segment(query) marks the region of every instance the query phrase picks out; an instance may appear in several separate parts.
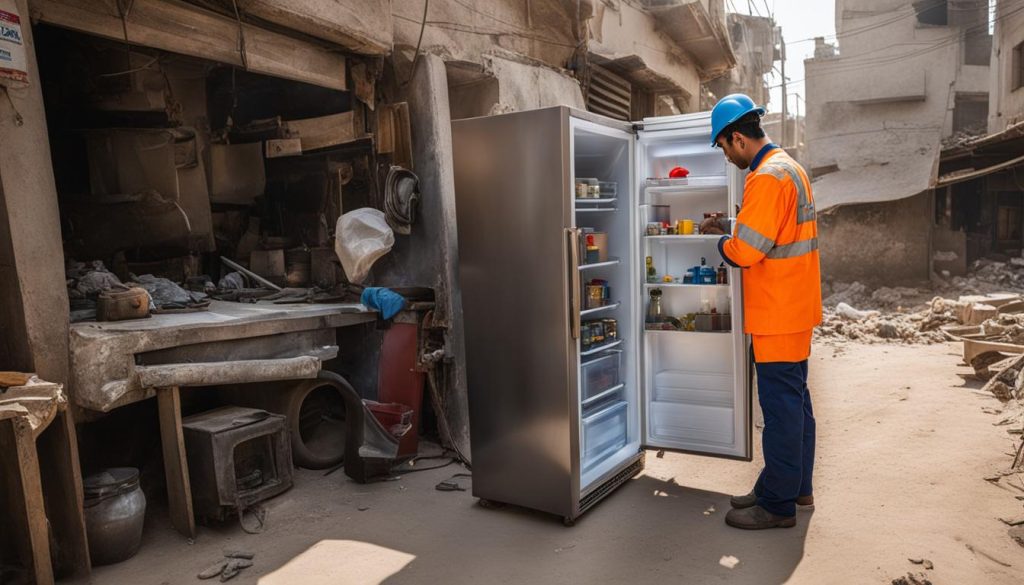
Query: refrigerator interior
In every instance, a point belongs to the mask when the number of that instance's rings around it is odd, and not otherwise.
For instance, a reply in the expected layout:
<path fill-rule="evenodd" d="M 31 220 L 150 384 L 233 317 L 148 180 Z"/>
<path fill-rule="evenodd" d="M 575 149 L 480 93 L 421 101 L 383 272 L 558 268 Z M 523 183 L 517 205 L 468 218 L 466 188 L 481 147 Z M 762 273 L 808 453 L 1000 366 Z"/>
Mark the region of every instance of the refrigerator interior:
<path fill-rule="evenodd" d="M 684 284 L 687 269 L 699 269 L 703 262 L 715 269 L 725 265 L 717 249 L 718 235 L 647 235 L 647 223 L 667 215 L 673 227 L 681 219 L 693 220 L 695 233 L 705 213 L 721 212 L 727 217 L 735 217 L 735 202 L 729 191 L 738 192 L 739 172 L 727 162 L 720 151 L 709 146 L 706 127 L 642 133 L 638 142 L 639 192 L 640 267 L 643 292 L 641 314 L 645 321 L 653 289 L 660 291 L 663 314 L 686 324 L 686 316 L 713 310 L 731 316 L 728 331 L 657 330 L 661 325 L 643 324 L 644 445 L 738 457 L 748 457 L 746 422 L 748 411 L 746 384 L 746 355 L 741 317 L 739 271 L 728 267 L 726 284 Z M 683 166 L 691 172 L 686 179 L 663 180 L 674 166 Z M 653 259 L 656 283 L 649 282 L 645 258 Z M 697 317 L 705 326 L 711 319 Z M 727 325 L 719 316 L 719 329 Z"/>
<path fill-rule="evenodd" d="M 635 257 L 634 208 L 631 201 L 634 163 L 634 136 L 628 132 L 571 117 L 573 172 L 573 205 L 576 228 L 604 235 L 607 242 L 607 257 L 585 265 L 585 246 L 581 248 L 582 320 L 586 332 L 586 325 L 600 320 L 604 328 L 611 319 L 615 320 L 617 335 L 585 346 L 585 332 L 578 343 L 580 435 L 580 486 L 583 496 L 639 453 L 640 448 L 637 328 L 635 321 L 639 288 L 635 281 L 631 259 Z M 588 283 L 607 282 L 608 299 L 588 304 Z M 595 178 L 600 184 L 602 193 L 580 197 L 575 185 L 585 180 L 593 183 Z"/>

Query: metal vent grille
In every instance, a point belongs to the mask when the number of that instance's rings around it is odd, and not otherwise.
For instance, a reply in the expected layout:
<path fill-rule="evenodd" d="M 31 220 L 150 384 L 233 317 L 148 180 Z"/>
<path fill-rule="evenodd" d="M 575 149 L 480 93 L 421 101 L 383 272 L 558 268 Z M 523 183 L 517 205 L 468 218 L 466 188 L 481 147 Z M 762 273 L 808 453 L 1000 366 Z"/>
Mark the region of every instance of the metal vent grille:
<path fill-rule="evenodd" d="M 586 103 L 588 110 L 603 115 L 616 119 L 627 121 L 631 119 L 631 84 L 624 79 L 597 65 L 591 65 L 589 69 L 589 80 Z"/>
<path fill-rule="evenodd" d="M 645 453 L 641 451 L 641 457 L 613 477 L 608 480 L 589 493 L 581 499 L 579 509 L 581 514 L 593 506 L 604 497 L 608 495 L 621 485 L 642 471 L 645 463 Z"/>

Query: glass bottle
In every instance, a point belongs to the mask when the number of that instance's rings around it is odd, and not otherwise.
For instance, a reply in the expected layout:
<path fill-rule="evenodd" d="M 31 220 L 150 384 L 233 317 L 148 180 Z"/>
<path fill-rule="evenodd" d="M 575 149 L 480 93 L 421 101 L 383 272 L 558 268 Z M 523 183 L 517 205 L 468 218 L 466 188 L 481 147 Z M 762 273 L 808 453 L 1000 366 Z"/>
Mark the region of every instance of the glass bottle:
<path fill-rule="evenodd" d="M 657 275 L 652 256 L 646 256 L 646 278 L 648 283 L 657 283 Z"/>
<path fill-rule="evenodd" d="M 656 324 L 662 322 L 663 318 L 662 299 L 662 290 L 657 288 L 650 290 L 650 297 L 646 320 L 646 323 L 651 324 Z"/>

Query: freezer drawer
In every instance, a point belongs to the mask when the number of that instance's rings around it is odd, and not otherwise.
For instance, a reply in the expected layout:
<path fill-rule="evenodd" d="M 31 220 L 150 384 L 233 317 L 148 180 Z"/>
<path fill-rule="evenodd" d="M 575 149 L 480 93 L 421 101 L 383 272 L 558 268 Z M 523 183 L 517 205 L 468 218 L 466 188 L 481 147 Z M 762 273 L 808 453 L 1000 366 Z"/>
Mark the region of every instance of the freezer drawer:
<path fill-rule="evenodd" d="M 602 395 L 618 386 L 621 382 L 620 375 L 622 351 L 611 351 L 607 353 L 583 363 L 581 367 L 582 375 L 581 399 L 585 407 Z"/>
<path fill-rule="evenodd" d="M 614 453 L 626 446 L 628 439 L 628 403 L 624 401 L 615 401 L 608 404 L 591 415 L 583 419 L 583 448 L 582 469 L 586 471 L 598 464 Z"/>

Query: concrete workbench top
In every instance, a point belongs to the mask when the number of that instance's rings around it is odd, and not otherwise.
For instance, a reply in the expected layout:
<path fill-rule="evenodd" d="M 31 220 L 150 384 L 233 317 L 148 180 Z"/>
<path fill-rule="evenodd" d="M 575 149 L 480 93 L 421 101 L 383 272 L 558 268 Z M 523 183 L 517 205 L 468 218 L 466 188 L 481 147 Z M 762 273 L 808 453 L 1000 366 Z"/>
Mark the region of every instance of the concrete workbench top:
<path fill-rule="evenodd" d="M 79 322 L 70 326 L 70 372 L 69 395 L 76 404 L 84 408 L 103 412 L 153 396 L 154 389 L 143 387 L 136 371 L 137 365 L 212 362 L 237 360 L 278 359 L 312 356 L 327 360 L 337 349 L 334 343 L 336 328 L 375 321 L 377 313 L 358 303 L 336 304 L 274 304 L 270 302 L 248 303 L 212 301 L 207 310 L 189 313 L 154 315 L 146 319 L 111 322 Z"/>

